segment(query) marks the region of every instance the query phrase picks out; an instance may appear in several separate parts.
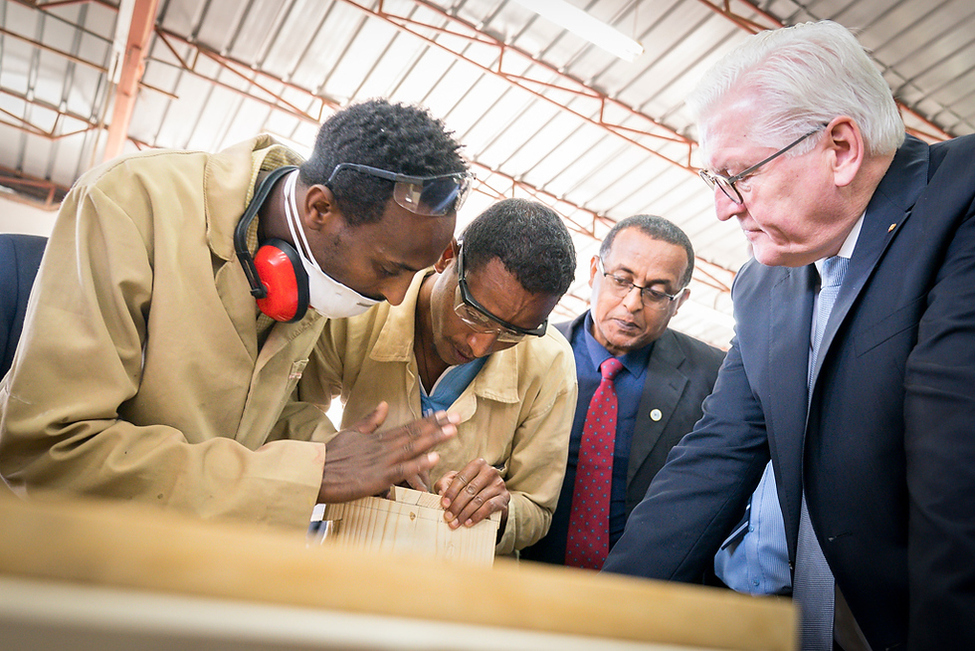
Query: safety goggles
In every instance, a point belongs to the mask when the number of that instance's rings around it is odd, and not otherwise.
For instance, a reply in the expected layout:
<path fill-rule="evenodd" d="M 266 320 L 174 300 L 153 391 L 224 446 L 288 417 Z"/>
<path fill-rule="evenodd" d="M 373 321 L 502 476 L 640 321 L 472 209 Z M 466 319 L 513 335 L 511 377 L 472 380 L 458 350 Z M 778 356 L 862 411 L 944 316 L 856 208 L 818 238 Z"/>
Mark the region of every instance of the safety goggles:
<path fill-rule="evenodd" d="M 494 315 L 473 298 L 468 286 L 465 273 L 463 246 L 457 255 L 458 283 L 455 293 L 455 301 L 454 312 L 466 325 L 476 332 L 495 335 L 498 342 L 516 343 L 522 340 L 526 335 L 541 337 L 545 335 L 547 324 L 547 319 L 534 329 L 523 328 L 510 323 Z"/>
<path fill-rule="evenodd" d="M 470 172 L 459 172 L 424 177 L 407 175 L 355 163 L 341 163 L 335 167 L 326 184 L 330 184 L 342 170 L 352 170 L 394 182 L 393 197 L 397 204 L 415 214 L 429 216 L 442 216 L 459 210 L 470 190 L 475 175 Z"/>

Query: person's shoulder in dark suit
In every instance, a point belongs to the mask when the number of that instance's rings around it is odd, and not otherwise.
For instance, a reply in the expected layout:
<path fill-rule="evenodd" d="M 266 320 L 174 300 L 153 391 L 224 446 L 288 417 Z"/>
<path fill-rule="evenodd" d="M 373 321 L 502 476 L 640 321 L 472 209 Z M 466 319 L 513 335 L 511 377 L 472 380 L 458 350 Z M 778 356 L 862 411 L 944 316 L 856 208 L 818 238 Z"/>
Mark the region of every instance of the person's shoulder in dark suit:
<path fill-rule="evenodd" d="M 691 336 L 669 328 L 665 332 L 672 334 L 676 342 L 684 353 L 687 359 L 693 366 L 711 370 L 716 374 L 726 354 L 723 350 Z"/>
<path fill-rule="evenodd" d="M 571 343 L 571 337 L 574 324 L 585 318 L 585 312 L 583 314 L 571 320 L 550 324 L 556 329 Z"/>
<path fill-rule="evenodd" d="M 21 333 L 28 299 L 35 276 L 39 266 L 47 240 L 42 236 L 14 234 L 0 234 L 0 260 L 3 260 L 3 267 L 0 271 L 0 377 L 4 376 L 9 368 Z"/>
<path fill-rule="evenodd" d="M 672 329 L 668 327 L 659 339 L 672 338 L 668 344 L 672 342 L 677 345 L 691 364 L 707 369 L 713 369 L 715 374 L 725 356 L 726 352 L 691 336 Z M 552 324 L 553 327 L 560 331 L 571 344 L 574 331 L 583 325 L 586 312 L 570 320 Z"/>

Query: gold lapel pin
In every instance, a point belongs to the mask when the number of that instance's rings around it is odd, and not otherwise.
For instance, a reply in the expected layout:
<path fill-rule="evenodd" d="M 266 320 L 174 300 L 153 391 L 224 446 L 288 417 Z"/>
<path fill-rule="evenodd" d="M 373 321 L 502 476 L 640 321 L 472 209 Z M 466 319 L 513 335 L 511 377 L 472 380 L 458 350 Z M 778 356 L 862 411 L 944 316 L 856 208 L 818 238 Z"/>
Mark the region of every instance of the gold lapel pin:
<path fill-rule="evenodd" d="M 888 229 L 888 233 L 892 232 L 896 227 L 897 225 L 896 223 L 892 223 L 889 227 Z"/>

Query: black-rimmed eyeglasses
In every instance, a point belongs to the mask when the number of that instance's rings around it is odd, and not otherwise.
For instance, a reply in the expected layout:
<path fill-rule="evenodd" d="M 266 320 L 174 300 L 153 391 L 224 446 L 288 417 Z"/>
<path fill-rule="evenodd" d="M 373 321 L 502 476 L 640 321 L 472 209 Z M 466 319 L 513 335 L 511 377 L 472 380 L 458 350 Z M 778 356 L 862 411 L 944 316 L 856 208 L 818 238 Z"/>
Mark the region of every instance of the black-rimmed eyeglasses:
<path fill-rule="evenodd" d="M 455 302 L 454 311 L 463 323 L 476 332 L 496 335 L 498 342 L 517 343 L 528 335 L 540 337 L 544 336 L 547 328 L 547 319 L 534 329 L 523 328 L 510 323 L 494 315 L 474 299 L 469 289 L 465 274 L 463 245 L 457 255 L 458 283 L 455 293 Z"/>
<path fill-rule="evenodd" d="M 474 176 L 472 172 L 460 172 L 429 176 L 412 176 L 354 163 L 341 163 L 335 167 L 326 184 L 330 184 L 341 171 L 352 170 L 394 182 L 393 197 L 397 204 L 415 214 L 427 216 L 442 216 L 459 210 L 470 190 Z"/>
<path fill-rule="evenodd" d="M 736 183 L 753 174 L 760 168 L 795 147 L 806 139 L 822 130 L 828 124 L 824 124 L 803 135 L 785 147 L 777 151 L 770 156 L 756 164 L 733 176 L 728 177 L 703 169 L 699 170 L 699 174 L 712 190 L 716 185 L 734 203 L 740 205 L 744 203 L 744 199 L 736 186 Z"/>
<path fill-rule="evenodd" d="M 675 294 L 671 294 L 648 287 L 640 287 L 628 279 L 605 271 L 601 258 L 597 257 L 597 269 L 607 281 L 607 289 L 619 298 L 624 298 L 634 289 L 638 289 L 644 305 L 663 311 L 684 293 L 683 289 Z"/>

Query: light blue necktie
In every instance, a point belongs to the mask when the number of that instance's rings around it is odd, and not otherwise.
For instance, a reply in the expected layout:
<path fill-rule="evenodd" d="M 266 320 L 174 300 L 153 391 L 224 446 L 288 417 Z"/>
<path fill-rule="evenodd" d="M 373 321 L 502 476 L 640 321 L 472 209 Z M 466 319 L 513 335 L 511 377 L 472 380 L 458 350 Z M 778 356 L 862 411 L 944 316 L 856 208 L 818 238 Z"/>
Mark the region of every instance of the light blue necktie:
<path fill-rule="evenodd" d="M 803 490 L 801 509 L 793 596 L 802 613 L 801 640 L 801 651 L 830 651 L 833 647 L 834 579 L 812 527 Z M 813 390 L 813 372 L 828 320 L 848 267 L 849 259 L 834 256 L 826 259 L 822 266 L 822 279 L 817 308 L 816 329 L 809 363 L 808 380 L 810 397 Z"/>
<path fill-rule="evenodd" d="M 813 371 L 825 333 L 827 323 L 832 309 L 846 274 L 850 259 L 834 256 L 824 260 L 822 267 L 822 278 L 817 307 L 816 327 L 808 369 L 807 383 L 809 388 L 810 399 L 812 392 Z"/>

